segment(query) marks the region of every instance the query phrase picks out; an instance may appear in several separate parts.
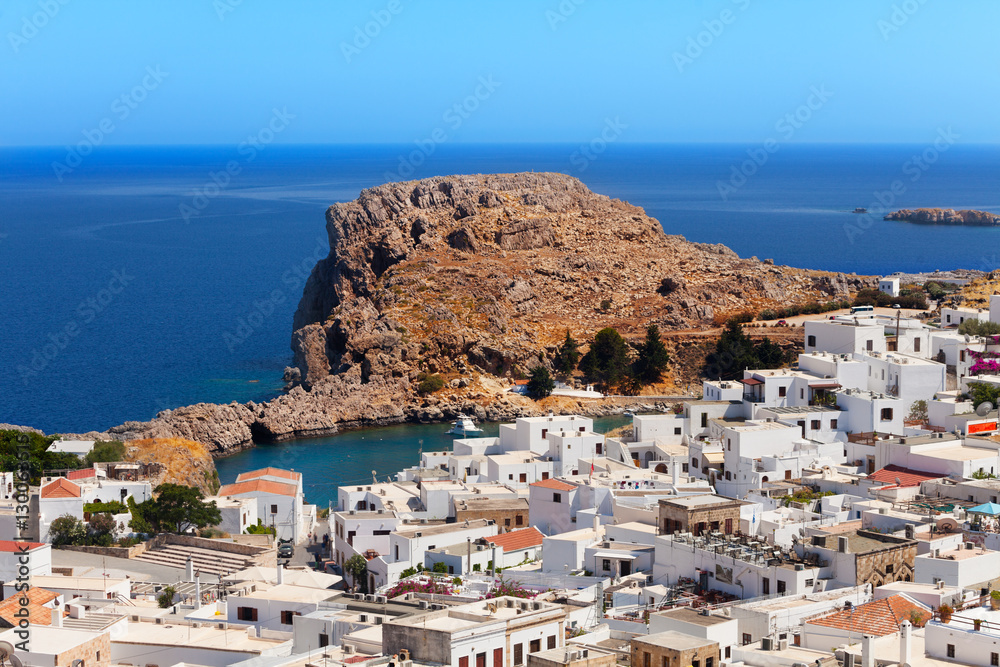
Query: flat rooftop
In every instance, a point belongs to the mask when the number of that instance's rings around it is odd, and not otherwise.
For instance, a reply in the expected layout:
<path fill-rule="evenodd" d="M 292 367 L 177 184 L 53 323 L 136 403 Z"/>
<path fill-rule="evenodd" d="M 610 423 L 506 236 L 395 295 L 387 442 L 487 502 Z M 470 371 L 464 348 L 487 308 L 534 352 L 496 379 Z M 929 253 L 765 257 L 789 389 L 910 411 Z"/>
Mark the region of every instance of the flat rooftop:
<path fill-rule="evenodd" d="M 667 631 L 665 632 L 657 633 L 644 636 L 638 636 L 633 639 L 633 644 L 646 644 L 664 648 L 680 651 L 690 650 L 717 645 L 716 642 L 674 631 Z"/>
<path fill-rule="evenodd" d="M 407 535 L 417 532 L 421 532 L 423 536 L 429 536 L 456 532 L 470 528 L 481 528 L 489 525 L 489 521 L 485 519 L 475 519 L 470 521 L 468 525 L 463 522 L 448 524 L 408 524 L 397 527 L 396 532 L 402 535 Z"/>
<path fill-rule="evenodd" d="M 146 622 L 129 623 L 127 634 L 116 639 L 116 643 L 139 645 L 172 646 L 195 646 L 201 648 L 240 651 L 255 654 L 274 648 L 288 640 L 278 639 L 250 638 L 247 633 L 246 626 L 231 624 L 226 630 L 219 629 L 214 625 L 205 624 L 197 628 L 188 623 L 170 623 L 158 624 Z M 32 634 L 36 632 L 38 628 L 32 628 Z M 37 640 L 33 635 L 33 642 Z"/>
<path fill-rule="evenodd" d="M 780 415 L 792 415 L 812 413 L 836 412 L 840 412 L 839 408 L 832 406 L 816 406 L 808 405 L 806 406 L 781 406 L 777 407 L 761 408 L 760 411 L 765 412 L 769 412 Z"/>
<path fill-rule="evenodd" d="M 733 620 L 734 619 L 712 615 L 704 615 L 694 608 L 688 607 L 681 607 L 676 609 L 655 613 L 654 615 L 705 627 L 713 626 Z"/>
<path fill-rule="evenodd" d="M 660 504 L 665 504 L 682 507 L 688 509 L 696 509 L 718 505 L 733 504 L 740 505 L 744 503 L 736 499 L 710 494 L 701 495 L 663 498 L 659 500 Z"/>

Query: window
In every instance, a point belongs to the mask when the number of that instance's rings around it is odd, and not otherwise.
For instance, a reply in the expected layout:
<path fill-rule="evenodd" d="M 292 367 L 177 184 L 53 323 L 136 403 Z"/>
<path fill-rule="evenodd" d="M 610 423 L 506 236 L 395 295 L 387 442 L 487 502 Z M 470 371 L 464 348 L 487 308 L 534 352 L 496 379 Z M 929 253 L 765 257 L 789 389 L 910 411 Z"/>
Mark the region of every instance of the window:
<path fill-rule="evenodd" d="M 894 571 L 894 564 L 887 564 L 885 570 L 887 575 L 888 574 L 892 574 Z"/>
<path fill-rule="evenodd" d="M 243 621 L 257 621 L 258 616 L 257 609 L 252 607 L 237 607 L 237 619 Z"/>
<path fill-rule="evenodd" d="M 705 413 L 701 413 L 701 427 L 706 429 L 707 425 L 708 417 L 707 412 L 703 412 Z"/>
<path fill-rule="evenodd" d="M 786 395 L 787 388 L 784 386 L 780 386 L 778 389 L 778 396 L 781 397 L 785 397 Z"/>
<path fill-rule="evenodd" d="M 725 475 L 725 479 L 728 481 L 732 480 L 731 479 L 731 473 L 730 471 L 726 471 Z"/>
<path fill-rule="evenodd" d="M 493 667 L 504 667 L 503 652 L 503 648 L 495 648 L 493 658 Z"/>
<path fill-rule="evenodd" d="M 643 652 L 643 661 L 642 663 L 643 667 L 650 667 L 651 661 L 651 654 L 648 652 Z"/>
<path fill-rule="evenodd" d="M 545 440 L 548 430 L 543 428 L 541 432 L 541 438 Z"/>
<path fill-rule="evenodd" d="M 811 429 L 813 430 L 817 430 L 821 429 L 821 421 L 819 420 L 811 420 Z"/>
<path fill-rule="evenodd" d="M 682 466 L 682 472 L 687 473 L 689 470 L 688 464 L 687 463 L 683 463 Z"/>
<path fill-rule="evenodd" d="M 731 658 L 731 647 L 726 645 L 725 649 L 724 656 L 727 660 Z"/>
<path fill-rule="evenodd" d="M 762 595 L 766 595 L 770 594 L 770 579 L 766 577 L 762 579 Z"/>
<path fill-rule="evenodd" d="M 547 649 L 552 649 L 556 648 L 556 635 L 552 635 L 547 638 Z"/>
<path fill-rule="evenodd" d="M 399 560 L 399 544 L 395 545 L 395 554 L 394 552 L 395 557 L 395 561 L 398 562 Z"/>
<path fill-rule="evenodd" d="M 461 656 L 459 659 L 459 667 L 469 667 L 469 660 L 468 656 Z"/>
<path fill-rule="evenodd" d="M 680 435 L 682 434 L 682 430 L 681 427 L 675 427 L 674 430 L 674 435 Z"/>
<path fill-rule="evenodd" d="M 319 641 L 318 645 L 320 648 L 325 647 L 329 645 L 329 635 L 323 633 L 319 634 Z"/>
<path fill-rule="evenodd" d="M 669 667 L 669 659 L 666 655 L 662 655 L 664 656 L 661 656 L 661 667 Z"/>
<path fill-rule="evenodd" d="M 706 667 L 713 667 L 713 657 L 707 657 L 705 663 Z"/>
<path fill-rule="evenodd" d="M 884 380 L 885 380 L 885 369 L 882 369 L 881 372 L 881 379 Z"/>
<path fill-rule="evenodd" d="M 510 526 L 510 518 L 505 518 L 504 521 L 505 528 Z"/>
<path fill-rule="evenodd" d="M 515 520 L 515 525 L 518 526 L 522 526 L 523 524 L 523 515 L 518 514 L 520 515 L 516 515 Z"/>
<path fill-rule="evenodd" d="M 543 471 L 541 475 L 541 479 L 544 480 L 550 479 L 549 478 L 549 473 Z"/>
<path fill-rule="evenodd" d="M 946 650 L 946 654 L 948 658 L 954 658 L 955 656 L 955 645 L 951 644 L 947 644 Z"/>
<path fill-rule="evenodd" d="M 391 530 L 374 530 L 373 532 L 373 536 L 387 536 L 391 534 Z"/>
<path fill-rule="evenodd" d="M 805 580 L 805 586 L 809 586 L 810 587 L 814 585 L 814 578 L 810 578 Z"/>
<path fill-rule="evenodd" d="M 559 493 L 554 493 L 553 496 L 553 502 L 556 503 L 561 503 L 561 494 Z"/>
<path fill-rule="evenodd" d="M 697 458 L 692 458 L 691 461 L 691 466 L 696 469 L 699 467 L 699 462 Z"/>
<path fill-rule="evenodd" d="M 271 514 L 276 514 L 278 513 L 277 504 L 272 504 L 271 507 Z"/>
<path fill-rule="evenodd" d="M 807 336 L 807 346 L 811 347 L 815 347 L 816 345 L 816 339 L 815 335 L 811 335 Z"/>
<path fill-rule="evenodd" d="M 959 357 L 961 362 L 964 362 L 965 360 L 966 355 L 965 350 L 961 350 L 960 353 L 960 357 Z"/>
<path fill-rule="evenodd" d="M 742 644 L 745 645 L 752 643 L 752 637 L 750 633 L 743 633 L 742 636 Z"/>
<path fill-rule="evenodd" d="M 518 643 L 514 647 L 514 665 L 521 665 L 524 663 L 523 654 L 523 644 Z"/>
<path fill-rule="evenodd" d="M 509 474 L 508 477 L 508 479 L 512 481 L 513 479 L 513 474 Z"/>
<path fill-rule="evenodd" d="M 300 615 L 299 612 L 284 610 L 281 613 L 281 623 L 285 625 L 292 625 L 294 616 Z"/>
<path fill-rule="evenodd" d="M 486 660 L 487 654 L 484 652 L 476 654 L 476 667 L 486 667 Z"/>
<path fill-rule="evenodd" d="M 921 342 L 919 338 L 915 338 L 913 342 L 914 342 L 914 351 L 919 353 L 920 349 L 920 344 Z"/>
<path fill-rule="evenodd" d="M 866 343 L 866 350 L 869 351 L 873 351 L 874 347 L 873 346 L 873 340 L 867 340 Z"/>
<path fill-rule="evenodd" d="M 611 563 L 610 559 L 603 559 L 602 563 L 602 567 L 603 571 L 610 571 L 611 567 Z"/>
<path fill-rule="evenodd" d="M 893 408 L 883 408 L 881 411 L 881 421 L 891 421 L 893 418 Z"/>
<path fill-rule="evenodd" d="M 995 652 L 991 652 L 991 656 L 990 663 L 992 667 L 997 667 L 1000 663 L 1000 654 Z"/>
<path fill-rule="evenodd" d="M 524 483 L 526 482 L 526 473 L 520 473 L 519 478 L 519 482 Z"/>
<path fill-rule="evenodd" d="M 838 427 L 838 421 L 835 417 L 835 419 L 831 419 L 830 426 L 831 430 L 836 430 Z"/>
<path fill-rule="evenodd" d="M 782 580 L 777 580 L 777 592 L 780 596 L 786 592 L 786 582 Z"/>
<path fill-rule="evenodd" d="M 529 653 L 538 653 L 541 649 L 541 643 L 540 639 L 535 639 L 530 641 L 529 648 Z"/>

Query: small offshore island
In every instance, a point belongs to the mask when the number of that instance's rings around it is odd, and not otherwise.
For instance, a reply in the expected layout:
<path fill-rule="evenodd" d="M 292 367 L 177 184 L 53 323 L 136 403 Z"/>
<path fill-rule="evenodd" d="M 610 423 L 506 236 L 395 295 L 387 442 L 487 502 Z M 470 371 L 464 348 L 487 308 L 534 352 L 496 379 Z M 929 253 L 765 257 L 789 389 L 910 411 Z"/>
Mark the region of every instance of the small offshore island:
<path fill-rule="evenodd" d="M 884 220 L 892 220 L 909 222 L 919 224 L 977 226 L 993 226 L 1000 225 L 1000 215 L 978 210 L 961 210 L 933 208 L 920 208 L 918 209 L 903 209 L 892 212 L 884 216 Z"/>

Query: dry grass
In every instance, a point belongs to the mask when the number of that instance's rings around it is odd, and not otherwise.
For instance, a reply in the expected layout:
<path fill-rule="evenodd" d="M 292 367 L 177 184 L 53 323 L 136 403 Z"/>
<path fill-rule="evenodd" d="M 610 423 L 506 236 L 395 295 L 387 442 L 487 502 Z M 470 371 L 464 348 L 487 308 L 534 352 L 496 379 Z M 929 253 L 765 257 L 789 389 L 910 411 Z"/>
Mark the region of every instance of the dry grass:
<path fill-rule="evenodd" d="M 154 487 L 163 483 L 172 483 L 198 487 L 207 495 L 213 494 L 217 489 L 215 483 L 217 475 L 213 460 L 208 448 L 204 444 L 181 438 L 155 438 L 127 442 L 125 460 L 132 462 L 156 462 L 165 466 L 166 471 L 152 481 Z"/>

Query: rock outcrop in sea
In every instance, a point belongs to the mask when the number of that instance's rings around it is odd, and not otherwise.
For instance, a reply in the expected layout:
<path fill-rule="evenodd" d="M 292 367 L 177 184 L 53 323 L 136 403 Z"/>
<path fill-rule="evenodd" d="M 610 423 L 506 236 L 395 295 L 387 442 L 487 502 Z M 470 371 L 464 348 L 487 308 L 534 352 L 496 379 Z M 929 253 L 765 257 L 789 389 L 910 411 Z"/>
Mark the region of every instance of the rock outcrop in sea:
<path fill-rule="evenodd" d="M 208 444 L 218 456 L 258 442 L 331 434 L 341 427 L 448 418 L 461 410 L 483 420 L 504 420 L 544 412 L 533 400 L 508 393 L 511 377 L 551 360 L 567 329 L 582 343 L 603 327 L 614 326 L 627 338 L 639 338 L 651 322 L 666 331 L 699 333 L 723 317 L 744 310 L 846 298 L 861 288 L 876 286 L 873 278 L 776 266 L 770 260 L 742 259 L 724 245 L 695 243 L 664 232 L 664 226 L 634 205 L 591 192 L 577 179 L 552 172 L 499 175 L 452 176 L 383 185 L 362 191 L 355 201 L 332 205 L 325 216 L 331 251 L 312 271 L 294 318 L 292 342 L 295 366 L 286 370 L 287 393 L 267 403 L 200 404 L 164 411 L 148 422 L 130 422 L 108 430 L 117 439 L 180 437 Z M 424 397 L 416 390 L 420 376 L 427 373 L 440 373 L 447 383 L 443 391 Z M 607 411 L 607 407 L 578 404 L 558 407 L 593 414 Z"/>
<path fill-rule="evenodd" d="M 922 208 L 918 209 L 904 209 L 892 212 L 884 216 L 884 220 L 892 220 L 903 221 L 921 224 L 986 226 L 1000 225 L 1000 215 L 978 210 L 961 210 L 933 208 Z"/>

